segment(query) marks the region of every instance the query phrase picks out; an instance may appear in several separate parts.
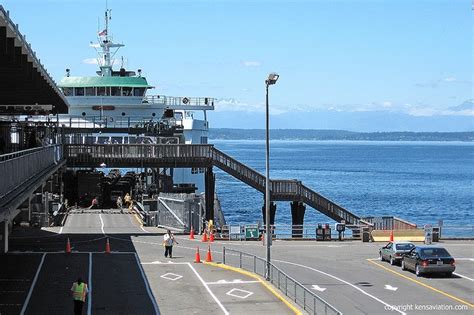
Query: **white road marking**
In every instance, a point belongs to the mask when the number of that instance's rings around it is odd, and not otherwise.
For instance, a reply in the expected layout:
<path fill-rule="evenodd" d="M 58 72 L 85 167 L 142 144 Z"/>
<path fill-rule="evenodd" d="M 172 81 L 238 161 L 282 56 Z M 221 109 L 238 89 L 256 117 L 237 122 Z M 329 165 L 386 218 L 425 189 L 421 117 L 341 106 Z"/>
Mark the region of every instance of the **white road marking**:
<path fill-rule="evenodd" d="M 406 313 L 398 309 L 378 298 L 372 295 L 358 287 L 349 282 L 330 274 L 314 268 L 304 265 L 291 262 L 273 259 L 273 261 L 275 261 L 292 265 L 298 266 L 304 268 L 309 269 L 327 276 L 344 283 L 350 286 L 359 291 L 365 295 L 375 300 L 384 305 L 389 309 L 397 312 L 403 315 L 406 315 Z"/>
<path fill-rule="evenodd" d="M 46 253 L 44 253 L 41 260 L 31 286 L 25 301 L 22 308 L 20 315 L 24 315 L 28 304 L 32 294 L 34 288 L 40 272 L 45 258 L 46 257 Z"/>
<path fill-rule="evenodd" d="M 474 279 L 468 277 L 460 274 L 458 273 L 452 273 L 455 275 L 460 277 L 474 282 Z"/>
<path fill-rule="evenodd" d="M 88 295 L 88 303 L 87 314 L 90 315 L 91 315 L 92 297 L 92 253 L 89 253 L 89 267 L 88 286 L 89 290 Z"/>
<path fill-rule="evenodd" d="M 104 222 L 101 216 L 101 214 L 99 214 L 99 216 L 101 223 L 101 228 L 102 234 L 106 235 L 105 234 L 104 227 Z"/>
<path fill-rule="evenodd" d="M 390 285 L 385 285 L 384 288 L 388 290 L 395 291 L 399 288 L 398 287 L 394 287 Z"/>
<path fill-rule="evenodd" d="M 317 285 L 312 285 L 312 289 L 315 290 L 322 292 L 324 292 L 327 288 L 320 287 Z"/>
<path fill-rule="evenodd" d="M 146 287 L 149 297 L 153 305 L 155 311 L 156 312 L 154 313 L 159 315 L 160 313 L 156 300 L 151 290 L 147 279 L 139 258 L 137 254 L 135 253 L 134 252 L 137 263 L 137 264 L 139 268 Z"/>
<path fill-rule="evenodd" d="M 474 263 L 474 258 L 455 258 L 456 261 L 473 261 Z"/>
<path fill-rule="evenodd" d="M 62 225 L 59 231 L 59 234 L 62 234 L 63 228 L 63 227 Z"/>
<path fill-rule="evenodd" d="M 160 276 L 160 277 L 168 280 L 175 281 L 182 278 L 184 277 L 181 275 L 176 274 L 172 273 L 167 273 Z"/>
<path fill-rule="evenodd" d="M 232 289 L 225 294 L 227 295 L 237 297 L 243 299 L 244 299 L 252 295 L 253 293 L 253 292 L 240 289 L 236 288 L 234 288 Z M 241 295 L 240 295 L 233 292 L 241 292 L 245 294 Z"/>
<path fill-rule="evenodd" d="M 187 264 L 192 270 L 204 286 L 209 293 L 219 306 L 221 308 L 225 315 L 229 315 L 229 313 L 226 309 L 218 299 L 213 293 L 203 279 L 191 264 L 192 263 L 187 263 Z"/>

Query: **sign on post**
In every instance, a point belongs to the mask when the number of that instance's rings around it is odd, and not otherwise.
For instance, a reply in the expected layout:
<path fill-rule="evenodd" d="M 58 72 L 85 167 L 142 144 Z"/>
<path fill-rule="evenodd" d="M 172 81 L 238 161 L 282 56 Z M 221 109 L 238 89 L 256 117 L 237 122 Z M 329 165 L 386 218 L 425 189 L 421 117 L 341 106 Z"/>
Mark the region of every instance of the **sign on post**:
<path fill-rule="evenodd" d="M 240 225 L 231 225 L 229 229 L 229 239 L 232 239 L 233 237 L 237 239 L 241 239 L 240 234 L 240 229 L 241 231 Z"/>
<path fill-rule="evenodd" d="M 259 230 L 258 225 L 246 225 L 245 228 L 245 239 L 248 240 L 258 240 L 259 238 Z"/>

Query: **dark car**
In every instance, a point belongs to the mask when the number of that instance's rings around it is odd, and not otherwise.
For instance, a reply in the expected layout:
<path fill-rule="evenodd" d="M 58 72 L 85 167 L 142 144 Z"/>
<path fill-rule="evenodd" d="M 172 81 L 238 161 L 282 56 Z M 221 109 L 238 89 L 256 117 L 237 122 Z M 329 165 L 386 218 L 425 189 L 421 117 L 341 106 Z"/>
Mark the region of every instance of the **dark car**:
<path fill-rule="evenodd" d="M 398 263 L 402 260 L 402 256 L 406 253 L 407 253 L 415 247 L 414 243 L 408 242 L 389 242 L 388 244 L 384 246 L 379 250 L 379 254 L 381 261 L 388 260 L 392 266 L 397 263 Z"/>
<path fill-rule="evenodd" d="M 413 270 L 417 276 L 427 273 L 443 273 L 449 276 L 451 276 L 455 269 L 455 259 L 450 255 L 446 249 L 438 246 L 417 246 L 408 253 L 404 255 L 401 264 L 403 270 Z"/>

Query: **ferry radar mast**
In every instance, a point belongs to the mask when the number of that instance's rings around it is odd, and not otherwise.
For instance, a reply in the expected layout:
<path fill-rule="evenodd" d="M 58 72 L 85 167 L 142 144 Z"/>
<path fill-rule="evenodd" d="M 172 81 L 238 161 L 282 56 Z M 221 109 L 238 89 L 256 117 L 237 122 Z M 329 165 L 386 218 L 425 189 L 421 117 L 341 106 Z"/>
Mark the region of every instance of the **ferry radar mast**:
<path fill-rule="evenodd" d="M 111 9 L 106 8 L 105 15 L 105 29 L 98 33 L 98 44 L 92 43 L 91 42 L 91 46 L 96 49 L 97 55 L 98 55 L 97 59 L 100 69 L 101 70 L 96 73 L 101 76 L 113 76 L 113 72 L 112 68 L 113 64 L 113 59 L 120 47 L 124 47 L 124 44 L 119 44 L 113 43 L 113 40 L 109 33 L 109 20 L 111 20 Z"/>

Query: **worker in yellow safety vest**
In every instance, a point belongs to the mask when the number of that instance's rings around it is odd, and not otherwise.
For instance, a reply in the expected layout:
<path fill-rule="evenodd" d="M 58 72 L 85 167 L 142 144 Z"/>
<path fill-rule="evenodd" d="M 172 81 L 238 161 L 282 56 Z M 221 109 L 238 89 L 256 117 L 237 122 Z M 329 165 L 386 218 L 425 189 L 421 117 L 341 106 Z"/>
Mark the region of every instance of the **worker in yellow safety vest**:
<path fill-rule="evenodd" d="M 85 302 L 87 293 L 88 293 L 88 288 L 86 282 L 85 284 L 80 276 L 77 281 L 72 284 L 71 291 L 73 296 L 74 306 L 74 314 L 77 315 L 82 315 L 82 312 L 83 306 Z"/>

